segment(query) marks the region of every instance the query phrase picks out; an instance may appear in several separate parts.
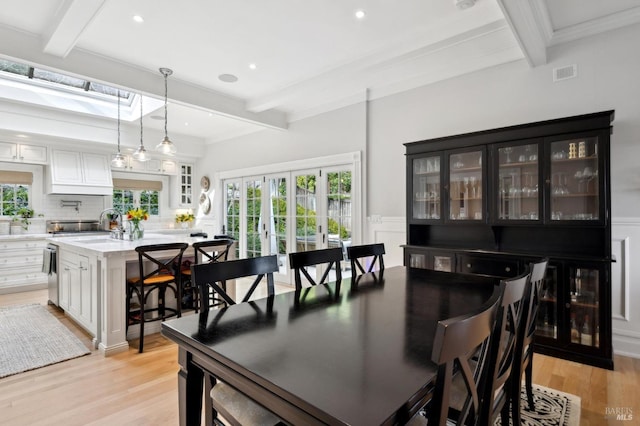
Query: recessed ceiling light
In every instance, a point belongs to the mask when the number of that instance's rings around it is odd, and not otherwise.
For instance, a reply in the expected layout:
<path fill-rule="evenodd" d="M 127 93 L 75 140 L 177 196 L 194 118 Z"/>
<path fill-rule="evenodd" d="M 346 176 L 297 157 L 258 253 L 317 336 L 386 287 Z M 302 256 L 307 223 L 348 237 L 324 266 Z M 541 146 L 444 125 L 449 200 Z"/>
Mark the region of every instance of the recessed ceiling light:
<path fill-rule="evenodd" d="M 16 137 L 21 138 L 29 138 L 29 136 L 24 134 L 16 134 Z"/>
<path fill-rule="evenodd" d="M 250 69 L 253 70 L 257 69 L 257 65 L 254 63 L 250 63 L 249 66 Z"/>
<path fill-rule="evenodd" d="M 222 74 L 218 76 L 219 80 L 228 83 L 233 83 L 238 81 L 238 77 L 234 75 L 230 74 Z"/>
<path fill-rule="evenodd" d="M 213 113 L 209 112 L 211 113 L 208 113 L 208 116 L 211 117 L 213 116 Z"/>
<path fill-rule="evenodd" d="M 138 15 L 134 15 L 132 18 L 135 22 L 139 23 L 143 23 L 144 22 L 144 18 L 142 16 Z"/>
<path fill-rule="evenodd" d="M 187 122 L 184 123 L 185 126 L 189 126 L 189 123 Z"/>
<path fill-rule="evenodd" d="M 357 10 L 355 13 L 355 17 L 360 20 L 364 19 L 366 15 L 365 11 L 361 10 Z"/>
<path fill-rule="evenodd" d="M 475 0 L 455 0 L 455 3 L 457 7 L 461 10 L 467 9 L 475 5 Z"/>

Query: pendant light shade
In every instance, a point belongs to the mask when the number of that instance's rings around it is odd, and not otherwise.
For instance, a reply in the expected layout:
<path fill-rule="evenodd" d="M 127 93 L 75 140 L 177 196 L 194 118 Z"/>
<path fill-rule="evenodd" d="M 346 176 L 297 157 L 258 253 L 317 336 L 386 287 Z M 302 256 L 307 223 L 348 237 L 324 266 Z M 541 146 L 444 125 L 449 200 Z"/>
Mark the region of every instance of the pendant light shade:
<path fill-rule="evenodd" d="M 165 135 L 163 140 L 156 146 L 156 150 L 166 155 L 171 155 L 175 154 L 177 150 L 175 146 L 169 138 L 167 128 L 167 77 L 173 73 L 171 69 L 165 68 L 160 68 L 159 71 L 164 77 L 165 88 L 164 111 L 165 112 L 164 125 Z"/>
<path fill-rule="evenodd" d="M 117 94 L 117 153 L 113 157 L 111 163 L 112 167 L 117 168 L 124 168 L 126 164 L 126 159 L 122 153 L 120 149 L 120 92 L 118 89 Z"/>
<path fill-rule="evenodd" d="M 149 158 L 146 150 L 143 143 L 143 100 L 141 95 L 140 98 L 140 145 L 137 150 L 133 153 L 133 157 L 138 161 L 143 162 L 147 161 Z"/>

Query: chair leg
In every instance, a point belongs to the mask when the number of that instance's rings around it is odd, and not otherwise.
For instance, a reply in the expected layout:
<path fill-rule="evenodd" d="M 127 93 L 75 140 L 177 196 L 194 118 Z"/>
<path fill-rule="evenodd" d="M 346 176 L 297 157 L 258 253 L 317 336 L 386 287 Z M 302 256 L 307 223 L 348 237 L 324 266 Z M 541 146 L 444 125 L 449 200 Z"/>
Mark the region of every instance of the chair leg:
<path fill-rule="evenodd" d="M 513 380 L 510 384 L 510 390 L 509 401 L 508 401 L 511 405 L 511 417 L 513 425 L 521 425 L 521 417 L 520 412 L 522 404 L 521 403 L 521 377 L 519 377 L 518 380 Z"/>
<path fill-rule="evenodd" d="M 509 414 L 510 402 L 508 396 L 507 398 L 502 409 L 501 410 L 501 424 L 507 426 L 509 426 Z M 516 425 L 519 424 L 514 422 L 513 425 Z"/>
<path fill-rule="evenodd" d="M 145 309 L 145 303 L 146 297 L 143 292 L 145 290 L 141 288 L 141 296 L 139 297 L 140 311 L 140 325 L 139 348 L 139 353 L 143 353 L 144 330 L 145 317 L 144 313 Z"/>
<path fill-rule="evenodd" d="M 533 398 L 532 383 L 532 365 L 533 363 L 531 358 L 525 369 L 525 384 L 529 411 L 535 411 L 535 407 Z"/>

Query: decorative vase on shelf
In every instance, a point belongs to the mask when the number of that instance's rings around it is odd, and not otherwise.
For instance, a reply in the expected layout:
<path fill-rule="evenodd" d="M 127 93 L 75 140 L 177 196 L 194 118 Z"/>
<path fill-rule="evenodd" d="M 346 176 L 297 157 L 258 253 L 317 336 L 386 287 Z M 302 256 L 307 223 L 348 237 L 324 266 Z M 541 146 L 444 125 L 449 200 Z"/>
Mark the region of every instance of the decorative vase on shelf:
<path fill-rule="evenodd" d="M 143 225 L 141 221 L 129 221 L 129 227 L 128 231 L 130 240 L 138 240 L 143 238 L 144 236 L 144 229 Z"/>
<path fill-rule="evenodd" d="M 188 229 L 190 226 L 190 222 L 181 222 L 181 228 L 184 229 Z"/>

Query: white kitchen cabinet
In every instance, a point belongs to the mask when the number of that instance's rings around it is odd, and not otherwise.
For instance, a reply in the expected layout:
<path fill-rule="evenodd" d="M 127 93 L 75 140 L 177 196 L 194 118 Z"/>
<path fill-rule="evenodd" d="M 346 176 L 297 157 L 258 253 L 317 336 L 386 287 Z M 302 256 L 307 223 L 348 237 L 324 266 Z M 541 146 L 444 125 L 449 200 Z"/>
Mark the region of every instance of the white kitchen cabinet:
<path fill-rule="evenodd" d="M 59 306 L 80 325 L 93 335 L 97 336 L 98 325 L 97 304 L 98 297 L 97 292 L 97 259 L 92 256 L 87 256 L 65 250 L 60 250 L 59 291 Z"/>
<path fill-rule="evenodd" d="M 154 174 L 175 175 L 178 171 L 178 166 L 175 160 L 165 159 L 150 159 L 144 162 L 139 161 L 131 156 L 126 156 L 126 165 L 124 169 L 112 167 L 115 170 L 119 170 Z"/>
<path fill-rule="evenodd" d="M 85 153 L 73 151 L 53 150 L 50 170 L 49 193 L 83 194 L 92 195 L 111 195 L 113 186 L 109 159 L 107 155 L 99 154 Z"/>
<path fill-rule="evenodd" d="M 42 146 L 27 144 L 20 144 L 8 142 L 0 142 L 0 161 L 17 162 L 39 164 L 47 164 L 47 146 Z"/>
<path fill-rule="evenodd" d="M 27 239 L 18 241 L 14 239 L 0 239 L 0 293 L 6 293 L 45 288 L 47 284 L 47 274 L 42 272 L 43 252 L 46 243 L 44 239 Z"/>
<path fill-rule="evenodd" d="M 187 163 L 179 163 L 177 166 L 178 174 L 170 177 L 170 204 L 171 208 L 194 208 L 194 165 Z"/>

